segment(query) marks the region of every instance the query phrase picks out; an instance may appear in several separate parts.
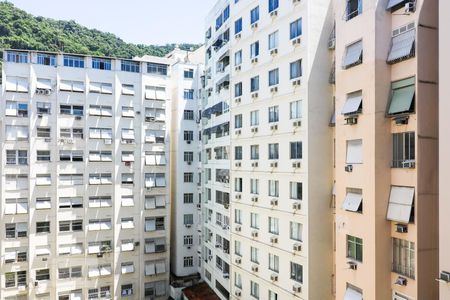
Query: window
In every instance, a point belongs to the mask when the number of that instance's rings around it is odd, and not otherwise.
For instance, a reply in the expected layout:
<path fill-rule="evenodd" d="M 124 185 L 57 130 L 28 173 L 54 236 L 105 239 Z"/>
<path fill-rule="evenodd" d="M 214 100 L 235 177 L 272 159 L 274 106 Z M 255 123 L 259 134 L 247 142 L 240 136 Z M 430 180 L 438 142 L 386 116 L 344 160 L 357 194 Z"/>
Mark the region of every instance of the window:
<path fill-rule="evenodd" d="M 415 77 L 409 78 L 393 82 L 392 81 L 391 88 L 391 97 L 387 114 L 389 116 L 393 116 L 405 114 L 413 113 L 415 108 Z"/>
<path fill-rule="evenodd" d="M 413 223 L 415 218 L 414 205 L 414 201 L 415 191 L 414 187 L 396 186 L 391 186 L 387 215 L 387 219 L 392 221 L 399 222 L 404 224 Z"/>
<path fill-rule="evenodd" d="M 14 92 L 27 93 L 29 89 L 29 83 L 27 78 L 19 77 L 13 77 L 7 76 L 6 79 L 5 86 L 5 90 L 8 92 Z"/>
<path fill-rule="evenodd" d="M 300 223 L 294 222 L 290 222 L 290 239 L 297 241 L 302 241 L 302 224 Z"/>
<path fill-rule="evenodd" d="M 112 64 L 110 59 L 98 58 L 94 58 L 93 56 L 92 61 L 92 68 L 94 69 L 107 70 L 111 70 L 111 66 Z"/>
<path fill-rule="evenodd" d="M 50 233 L 50 223 L 49 221 L 46 221 L 42 222 L 36 222 L 36 233 Z"/>
<path fill-rule="evenodd" d="M 134 144 L 135 142 L 135 136 L 134 129 L 124 128 L 122 128 L 121 131 L 121 142 L 124 144 Z"/>
<path fill-rule="evenodd" d="M 187 246 L 191 246 L 193 243 L 193 236 L 191 235 L 185 235 L 183 239 L 184 241 L 184 245 Z"/>
<path fill-rule="evenodd" d="M 349 188 L 347 188 L 347 191 L 346 196 L 342 205 L 342 208 L 347 211 L 362 213 L 363 212 L 362 191 L 361 189 Z"/>
<path fill-rule="evenodd" d="M 6 191 L 27 190 L 28 188 L 28 175 L 24 174 L 6 174 L 5 187 L 4 187 Z"/>
<path fill-rule="evenodd" d="M 361 262 L 363 261 L 363 240 L 360 238 L 348 235 L 347 236 L 347 258 L 348 258 Z"/>
<path fill-rule="evenodd" d="M 58 279 L 79 278 L 81 278 L 82 274 L 82 267 L 80 266 L 73 266 L 75 267 L 59 268 L 58 271 Z"/>
<path fill-rule="evenodd" d="M 81 150 L 60 150 L 59 154 L 60 160 L 61 161 L 83 162 L 83 151 Z M 39 155 L 47 155 L 42 160 L 46 160 L 50 161 L 50 155 L 49 151 L 42 151 L 38 151 L 38 156 L 39 158 Z M 39 152 L 41 152 L 41 154 L 39 154 Z M 48 154 L 46 153 L 44 152 L 48 152 Z"/>
<path fill-rule="evenodd" d="M 242 114 L 237 114 L 239 115 L 235 115 L 234 120 L 234 125 L 235 129 L 243 128 L 242 127 Z"/>
<path fill-rule="evenodd" d="M 23 248 L 5 248 L 4 260 L 5 264 L 7 263 L 22 262 L 26 262 L 27 260 L 27 250 L 24 246 Z"/>
<path fill-rule="evenodd" d="M 250 295 L 256 299 L 259 299 L 259 284 L 253 281 L 250 281 L 251 286 Z"/>
<path fill-rule="evenodd" d="M 188 204 L 194 203 L 193 202 L 194 197 L 193 193 L 184 193 L 183 198 L 183 203 Z"/>
<path fill-rule="evenodd" d="M 242 160 L 242 146 L 235 146 L 235 160 Z"/>
<path fill-rule="evenodd" d="M 147 261 L 145 262 L 144 273 L 145 276 L 150 276 L 158 274 L 161 274 L 166 272 L 166 262 L 163 260 L 159 260 L 157 261 Z"/>
<path fill-rule="evenodd" d="M 269 13 L 270 13 L 276 10 L 277 8 L 278 10 L 279 5 L 279 1 L 277 0 L 268 0 L 268 7 Z"/>
<path fill-rule="evenodd" d="M 8 62 L 21 63 L 28 63 L 28 54 L 24 52 L 18 52 L 8 51 L 7 54 L 7 60 Z"/>
<path fill-rule="evenodd" d="M 251 253 L 250 258 L 251 262 L 259 264 L 259 260 L 258 255 L 259 257 L 259 252 L 258 248 L 254 247 L 250 247 L 250 255 Z"/>
<path fill-rule="evenodd" d="M 125 285 L 121 285 L 121 296 L 124 297 L 133 295 L 133 284 L 123 284 Z M 127 270 L 127 267 L 129 266 L 124 266 L 124 262 L 122 265 L 122 270 Z M 133 268 L 134 271 L 134 266 L 132 266 Z M 125 272 L 128 273 L 130 272 Z"/>
<path fill-rule="evenodd" d="M 250 224 L 251 228 L 258 229 L 259 229 L 259 215 L 255 213 L 250 213 L 250 218 L 251 216 L 250 222 L 251 220 Z"/>
<path fill-rule="evenodd" d="M 268 50 L 270 50 L 278 48 L 279 40 L 278 35 L 279 37 L 279 32 L 278 30 L 274 32 L 270 34 L 269 33 L 268 40 Z"/>
<path fill-rule="evenodd" d="M 250 126 L 255 126 L 259 125 L 259 111 L 255 110 L 256 111 L 251 111 L 250 114 Z"/>
<path fill-rule="evenodd" d="M 19 271 L 17 272 L 6 272 L 5 275 L 5 288 L 18 287 L 25 287 L 27 284 L 27 272 L 25 271 Z M 13 298 L 17 300 L 19 299 Z"/>
<path fill-rule="evenodd" d="M 290 102 L 290 119 L 298 119 L 302 117 L 302 104 L 301 100 L 296 101 Z"/>
<path fill-rule="evenodd" d="M 112 160 L 112 151 L 90 151 L 89 154 L 89 161 L 92 162 L 111 162 Z"/>
<path fill-rule="evenodd" d="M 237 66 L 241 64 L 242 64 L 242 50 L 238 50 L 240 51 L 235 52 L 235 65 Z"/>
<path fill-rule="evenodd" d="M 93 127 L 89 128 L 89 138 L 92 139 L 112 139 L 112 128 L 91 128 Z"/>
<path fill-rule="evenodd" d="M 6 222 L 5 227 L 6 238 L 12 238 L 12 239 L 16 238 L 27 237 L 28 224 L 26 223 L 7 223 Z"/>
<path fill-rule="evenodd" d="M 344 54 L 343 68 L 346 69 L 350 68 L 357 65 L 361 64 L 363 59 L 363 47 L 362 40 L 360 40 L 356 42 L 347 46 L 346 47 L 345 56 Z"/>
<path fill-rule="evenodd" d="M 300 78 L 302 75 L 302 68 L 301 59 L 290 63 L 290 80 Z"/>
<path fill-rule="evenodd" d="M 64 55 L 63 62 L 65 67 L 84 68 L 84 58 L 85 57 Z"/>
<path fill-rule="evenodd" d="M 277 180 L 269 180 L 268 183 L 268 195 L 272 197 L 279 197 L 279 181 Z"/>
<path fill-rule="evenodd" d="M 415 132 L 405 132 L 403 133 L 395 133 L 391 136 L 393 136 L 393 157 L 392 168 L 409 168 L 415 165 Z"/>
<path fill-rule="evenodd" d="M 345 19 L 348 21 L 353 18 L 361 14 L 362 14 L 362 0 L 347 0 L 347 3 L 345 15 Z"/>
<path fill-rule="evenodd" d="M 51 66 L 56 66 L 56 55 L 50 54 L 37 53 L 37 64 Z"/>
<path fill-rule="evenodd" d="M 250 193 L 253 194 L 259 194 L 259 179 L 251 178 L 250 181 Z"/>
<path fill-rule="evenodd" d="M 166 76 L 168 68 L 167 65 L 163 64 L 151 63 L 147 63 L 147 73 L 158 75 Z"/>
<path fill-rule="evenodd" d="M 359 140 L 348 140 L 347 142 L 346 163 L 349 164 L 359 164 L 363 163 L 363 159 L 362 154 L 363 156 L 362 145 L 362 139 L 357 139 Z"/>
<path fill-rule="evenodd" d="M 80 81 L 60 80 L 60 84 L 59 87 L 60 91 L 73 92 L 79 93 L 83 93 L 85 89 L 84 86 L 84 82 Z"/>
<path fill-rule="evenodd" d="M 184 131 L 184 140 L 187 141 L 192 141 L 193 139 L 193 131 Z"/>
<path fill-rule="evenodd" d="M 146 86 L 145 95 L 145 99 L 148 100 L 156 100 L 163 101 L 167 100 L 168 96 L 167 98 L 166 88 L 163 86 Z"/>
<path fill-rule="evenodd" d="M 259 158 L 259 145 L 251 145 L 250 148 L 251 152 L 250 150 L 250 158 L 253 160 L 258 160 Z"/>
<path fill-rule="evenodd" d="M 5 215 L 25 214 L 28 213 L 28 199 L 26 198 L 6 198 L 5 201 L 5 209 L 4 211 Z"/>
<path fill-rule="evenodd" d="M 258 6 L 254 8 L 250 11 L 250 24 L 252 24 L 256 23 L 259 19 L 259 6 Z"/>
<path fill-rule="evenodd" d="M 391 43 L 391 47 L 388 55 L 387 62 L 388 64 L 392 64 L 400 62 L 406 60 L 415 56 L 415 41 L 416 31 L 414 27 L 414 23 L 410 23 L 397 29 L 393 31 L 393 35 Z"/>
<path fill-rule="evenodd" d="M 134 173 L 122 173 L 121 176 L 121 184 L 128 184 L 133 185 L 134 183 Z"/>
<path fill-rule="evenodd" d="M 192 267 L 193 265 L 193 256 L 186 256 L 188 257 L 184 257 L 183 260 L 183 266 L 186 267 Z"/>
<path fill-rule="evenodd" d="M 348 94 L 347 95 L 347 99 L 344 105 L 341 113 L 345 116 L 354 116 L 361 113 L 363 108 L 362 93 L 362 91 L 358 91 Z"/>
<path fill-rule="evenodd" d="M 279 159 L 279 144 L 277 143 L 273 143 L 275 144 L 268 144 L 268 151 L 269 155 L 268 155 L 269 160 L 274 160 Z"/>
<path fill-rule="evenodd" d="M 269 268 L 270 270 L 278 273 L 279 271 L 279 257 L 276 255 L 269 253 Z"/>
<path fill-rule="evenodd" d="M 91 231 L 107 230 L 111 230 L 112 226 L 112 223 L 110 218 L 106 219 L 90 219 L 89 221 L 88 230 Z"/>
<path fill-rule="evenodd" d="M 269 218 L 269 233 L 278 235 L 279 233 L 279 222 L 278 218 L 270 217 Z"/>
<path fill-rule="evenodd" d="M 14 101 L 6 101 L 5 108 L 5 116 L 22 117 L 28 117 L 28 104 Z"/>
<path fill-rule="evenodd" d="M 239 19 L 235 21 L 234 26 L 234 33 L 237 34 L 241 32 L 242 30 L 242 18 L 239 18 Z"/>
<path fill-rule="evenodd" d="M 192 110 L 184 110 L 184 120 L 194 120 L 194 111 Z"/>
<path fill-rule="evenodd" d="M 83 139 L 84 137 L 83 132 L 83 128 L 60 128 L 60 137 L 63 138 L 74 138 Z"/>
<path fill-rule="evenodd" d="M 269 118 L 269 123 L 278 122 L 279 120 L 279 107 L 277 106 L 272 106 L 268 108 L 268 114 L 269 112 L 268 120 Z"/>
<path fill-rule="evenodd" d="M 133 162 L 135 161 L 134 152 L 135 151 L 122 151 L 121 154 L 121 161 L 124 162 Z"/>
<path fill-rule="evenodd" d="M 140 73 L 140 63 L 135 61 L 133 61 L 121 60 L 121 71 L 128 72 Z"/>
<path fill-rule="evenodd" d="M 83 174 L 60 174 L 59 177 L 59 181 L 61 186 L 81 185 L 83 185 Z"/>
<path fill-rule="evenodd" d="M 241 274 L 235 272 L 234 275 L 234 283 L 235 287 L 240 288 L 242 288 L 242 281 Z"/>
<path fill-rule="evenodd" d="M 290 142 L 290 159 L 302 159 L 302 142 Z"/>
<path fill-rule="evenodd" d="M 392 239 L 393 245 L 393 262 L 392 271 L 401 275 L 403 275 L 413 279 L 415 278 L 415 243 L 402 239 L 394 238 Z"/>
<path fill-rule="evenodd" d="M 112 117 L 112 108 L 111 106 L 99 105 L 90 105 L 89 108 L 89 114 L 92 116 L 111 117 Z"/>
<path fill-rule="evenodd" d="M 298 200 L 302 200 L 302 183 L 300 182 L 290 182 L 290 199 Z"/>
<path fill-rule="evenodd" d="M 51 198 L 49 197 L 40 197 L 36 198 L 36 209 L 39 210 L 46 209 L 50 209 L 52 205 L 51 204 Z"/>
<path fill-rule="evenodd" d="M 185 89 L 184 92 L 184 99 L 189 100 L 193 100 L 194 98 L 194 90 L 192 89 Z"/>
<path fill-rule="evenodd" d="M 290 279 L 291 279 L 300 283 L 303 283 L 303 266 L 299 264 L 292 262 L 290 264 L 291 275 L 290 273 Z"/>
<path fill-rule="evenodd" d="M 84 111 L 84 107 L 81 105 L 60 105 L 60 114 L 64 115 L 83 116 Z"/>
<path fill-rule="evenodd" d="M 185 183 L 189 183 L 193 182 L 193 173 L 189 172 L 185 173 L 184 174 L 184 181 Z"/>
<path fill-rule="evenodd" d="M 42 138 L 50 138 L 51 134 L 51 128 L 49 127 L 37 127 L 37 137 Z"/>
<path fill-rule="evenodd" d="M 242 82 L 238 82 L 240 83 L 236 83 L 234 87 L 234 96 L 237 97 L 243 96 L 242 95 Z"/>
<path fill-rule="evenodd" d="M 29 130 L 28 126 L 24 126 L 6 125 L 6 141 L 23 141 L 28 140 L 29 136 Z"/>
<path fill-rule="evenodd" d="M 278 294 L 270 290 L 269 289 L 269 293 L 268 300 L 278 300 Z"/>
<path fill-rule="evenodd" d="M 36 186 L 51 185 L 51 174 L 36 174 L 36 179 L 35 184 Z"/>
<path fill-rule="evenodd" d="M 59 231 L 62 232 L 67 232 L 71 231 L 74 232 L 79 231 L 83 231 L 83 220 L 71 220 L 67 221 L 59 221 Z"/>
<path fill-rule="evenodd" d="M 89 184 L 92 185 L 107 185 L 112 184 L 112 174 L 110 173 L 90 173 L 89 176 Z"/>
<path fill-rule="evenodd" d="M 83 206 L 83 197 L 79 197 L 76 196 L 72 197 L 60 197 L 59 200 L 59 207 L 60 209 L 75 208 L 82 208 Z M 50 201 L 50 197 L 46 200 Z M 38 199 L 35 200 L 38 201 Z M 89 207 L 91 207 L 90 204 Z M 42 198 L 45 199 L 47 198 Z"/>
<path fill-rule="evenodd" d="M 187 225 L 192 225 L 194 221 L 193 220 L 193 214 L 184 214 L 183 219 L 184 217 L 184 223 L 182 224 Z"/>
<path fill-rule="evenodd" d="M 36 103 L 37 109 L 37 114 L 38 114 L 45 115 L 43 114 L 50 115 L 51 113 L 51 103 L 43 102 L 38 102 Z"/>
<path fill-rule="evenodd" d="M 290 23 L 290 38 L 291 40 L 296 38 L 302 35 L 302 19 L 300 18 L 294 21 L 295 22 Z"/>
<path fill-rule="evenodd" d="M 147 217 L 149 218 L 145 218 L 145 232 L 154 231 L 164 230 L 165 228 L 165 221 L 164 217 Z"/>
<path fill-rule="evenodd" d="M 27 165 L 28 163 L 28 151 L 26 150 L 6 150 L 6 164 L 9 165 Z"/>
<path fill-rule="evenodd" d="M 255 76 L 250 79 L 250 90 L 251 92 L 255 92 L 259 90 L 259 76 Z"/>
<path fill-rule="evenodd" d="M 194 159 L 194 152 L 184 152 L 184 161 L 187 162 L 192 162 Z"/>
<path fill-rule="evenodd" d="M 188 79 L 192 79 L 194 76 L 194 70 L 192 69 L 185 69 L 184 72 L 184 78 Z"/>
<path fill-rule="evenodd" d="M 259 41 L 257 41 L 253 43 L 250 46 L 250 58 L 252 59 L 256 58 L 259 54 Z"/>
<path fill-rule="evenodd" d="M 268 85 L 271 86 L 278 85 L 279 83 L 279 69 L 277 68 L 278 69 L 270 70 L 268 75 L 269 79 L 269 81 Z"/>

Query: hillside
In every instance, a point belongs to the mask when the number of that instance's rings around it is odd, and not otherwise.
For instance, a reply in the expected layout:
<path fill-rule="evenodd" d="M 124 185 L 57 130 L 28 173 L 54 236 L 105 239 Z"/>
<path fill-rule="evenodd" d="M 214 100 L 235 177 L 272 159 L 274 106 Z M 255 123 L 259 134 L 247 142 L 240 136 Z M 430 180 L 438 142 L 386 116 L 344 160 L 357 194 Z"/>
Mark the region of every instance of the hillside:
<path fill-rule="evenodd" d="M 0 49 L 5 48 L 23 49 L 47 51 L 62 51 L 71 53 L 75 53 L 105 56 L 130 58 L 136 56 L 148 55 L 163 56 L 175 48 L 175 44 L 160 45 L 147 45 L 126 43 L 114 34 L 88 28 L 80 25 L 73 21 L 63 21 L 40 17 L 36 17 L 16 7 L 10 3 L 1 1 L 0 4 Z M 179 44 L 180 48 L 187 50 L 191 48 L 196 48 L 200 45 L 186 44 Z"/>

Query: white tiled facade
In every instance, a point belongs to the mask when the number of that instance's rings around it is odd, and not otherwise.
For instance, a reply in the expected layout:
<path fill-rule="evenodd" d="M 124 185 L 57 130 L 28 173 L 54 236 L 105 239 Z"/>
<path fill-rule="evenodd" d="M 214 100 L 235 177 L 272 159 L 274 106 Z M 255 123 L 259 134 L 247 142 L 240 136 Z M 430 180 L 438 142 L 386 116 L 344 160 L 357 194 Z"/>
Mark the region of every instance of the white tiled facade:
<path fill-rule="evenodd" d="M 124 60 L 46 53 L 4 51 L 1 98 L 1 179 L 1 280 L 0 299 L 118 299 L 125 296 L 129 299 L 167 299 L 169 267 L 170 200 L 168 190 L 170 182 L 168 156 L 170 113 L 170 59 L 152 58 L 148 61 Z"/>

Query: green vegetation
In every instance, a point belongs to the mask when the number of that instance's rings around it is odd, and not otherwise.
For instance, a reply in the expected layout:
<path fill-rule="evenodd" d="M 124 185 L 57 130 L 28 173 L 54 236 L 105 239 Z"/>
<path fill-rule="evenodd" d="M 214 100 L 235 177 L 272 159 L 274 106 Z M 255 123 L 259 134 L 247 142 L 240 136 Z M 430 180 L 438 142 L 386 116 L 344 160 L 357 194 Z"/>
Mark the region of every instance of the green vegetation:
<path fill-rule="evenodd" d="M 136 56 L 148 55 L 163 56 L 174 49 L 175 44 L 160 45 L 147 45 L 126 43 L 118 37 L 113 34 L 100 31 L 82 26 L 73 21 L 62 21 L 41 17 L 36 17 L 20 9 L 16 8 L 13 4 L 2 1 L 0 4 L 0 49 L 4 49 L 8 48 L 47 51 L 61 51 L 71 53 L 128 58 Z M 195 49 L 200 45 L 190 44 L 180 44 L 179 47 L 184 50 Z"/>

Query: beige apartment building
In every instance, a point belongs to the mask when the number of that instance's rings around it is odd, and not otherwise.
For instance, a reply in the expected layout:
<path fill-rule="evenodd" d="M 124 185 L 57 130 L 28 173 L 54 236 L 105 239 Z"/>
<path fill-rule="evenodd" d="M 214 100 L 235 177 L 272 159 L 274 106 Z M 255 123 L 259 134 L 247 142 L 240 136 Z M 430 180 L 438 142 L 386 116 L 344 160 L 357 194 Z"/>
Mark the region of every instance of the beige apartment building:
<path fill-rule="evenodd" d="M 380 1 L 362 0 L 335 1 L 336 43 L 335 97 L 336 101 L 335 148 L 336 166 L 335 170 L 336 222 L 336 299 L 362 299 L 369 300 L 392 299 L 438 299 L 438 284 L 435 279 L 438 273 L 438 212 L 437 183 L 438 123 L 437 21 L 438 5 L 436 0 L 403 1 L 399 0 Z"/>

